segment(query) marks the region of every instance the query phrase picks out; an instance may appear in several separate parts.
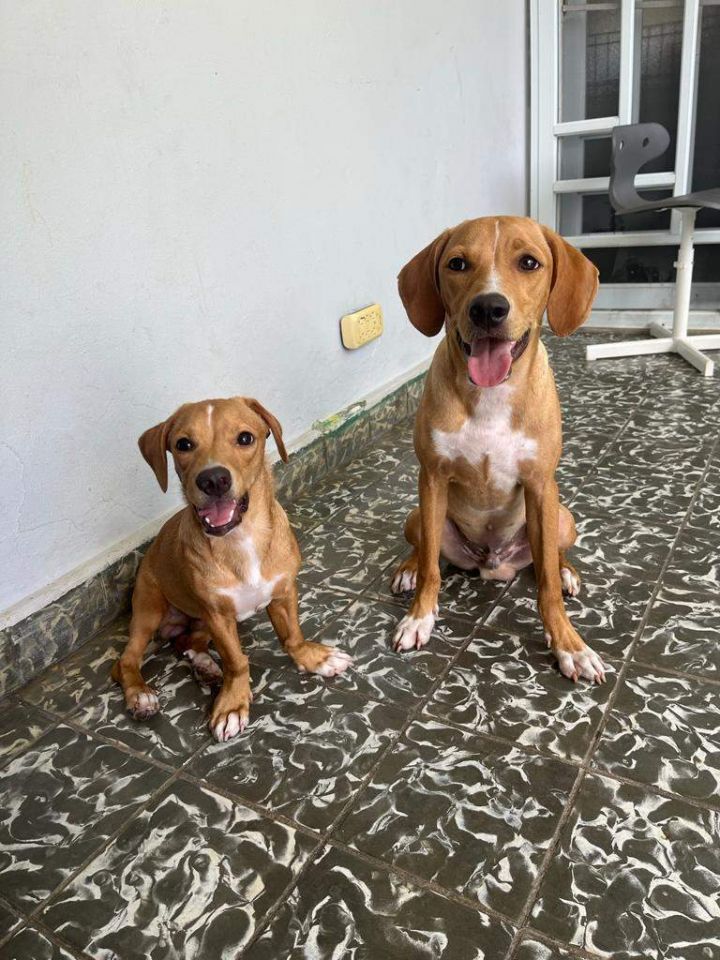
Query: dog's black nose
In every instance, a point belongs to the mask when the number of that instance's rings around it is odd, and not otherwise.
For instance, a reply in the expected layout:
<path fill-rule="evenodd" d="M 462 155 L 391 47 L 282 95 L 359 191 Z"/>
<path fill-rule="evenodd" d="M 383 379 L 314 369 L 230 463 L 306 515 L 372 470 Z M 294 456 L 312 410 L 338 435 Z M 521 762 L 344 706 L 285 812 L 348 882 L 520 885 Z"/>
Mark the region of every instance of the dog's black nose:
<path fill-rule="evenodd" d="M 472 322 L 478 327 L 485 330 L 492 330 L 500 326 L 507 317 L 510 310 L 510 303 L 502 294 L 496 293 L 476 295 L 469 304 L 469 316 Z"/>
<path fill-rule="evenodd" d="M 207 495 L 213 497 L 221 497 L 229 491 L 232 485 L 232 477 L 229 471 L 223 467 L 213 467 L 204 470 L 199 473 L 196 478 L 196 484 L 201 491 Z"/>

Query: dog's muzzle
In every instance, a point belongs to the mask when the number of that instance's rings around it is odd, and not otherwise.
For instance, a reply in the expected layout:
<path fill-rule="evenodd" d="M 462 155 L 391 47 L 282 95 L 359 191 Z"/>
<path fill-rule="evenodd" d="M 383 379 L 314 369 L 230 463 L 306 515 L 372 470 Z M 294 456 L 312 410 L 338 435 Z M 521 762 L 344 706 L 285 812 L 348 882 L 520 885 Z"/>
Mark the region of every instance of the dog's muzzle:
<path fill-rule="evenodd" d="M 522 355 L 529 342 L 530 331 L 528 330 L 518 340 L 513 340 L 485 334 L 474 336 L 471 342 L 467 343 L 457 330 L 458 343 L 467 358 L 468 376 L 474 386 L 486 388 L 496 386 L 508 379 L 511 373 L 513 363 Z"/>
<path fill-rule="evenodd" d="M 235 528 L 242 522 L 242 518 L 249 506 L 249 496 L 246 494 L 239 499 L 229 498 L 218 498 L 201 507 L 194 506 L 195 511 L 205 533 L 211 536 L 220 537 L 225 535 Z"/>

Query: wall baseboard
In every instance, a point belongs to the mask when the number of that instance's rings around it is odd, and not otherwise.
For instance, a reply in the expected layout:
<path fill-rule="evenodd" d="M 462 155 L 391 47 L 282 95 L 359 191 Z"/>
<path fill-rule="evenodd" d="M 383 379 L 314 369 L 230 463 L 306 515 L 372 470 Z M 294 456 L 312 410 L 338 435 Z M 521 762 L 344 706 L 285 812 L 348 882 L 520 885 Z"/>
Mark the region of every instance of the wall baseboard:
<path fill-rule="evenodd" d="M 165 521 L 175 510 L 143 526 L 135 533 L 4 612 L 0 617 L 0 696 L 23 685 L 44 669 L 66 657 L 128 610 L 137 569 L 145 550 Z M 285 504 L 290 503 L 326 476 L 353 460 L 373 441 L 414 416 L 429 363 L 429 359 L 339 413 L 315 425 L 290 445 L 289 463 L 272 462 L 278 497 Z"/>

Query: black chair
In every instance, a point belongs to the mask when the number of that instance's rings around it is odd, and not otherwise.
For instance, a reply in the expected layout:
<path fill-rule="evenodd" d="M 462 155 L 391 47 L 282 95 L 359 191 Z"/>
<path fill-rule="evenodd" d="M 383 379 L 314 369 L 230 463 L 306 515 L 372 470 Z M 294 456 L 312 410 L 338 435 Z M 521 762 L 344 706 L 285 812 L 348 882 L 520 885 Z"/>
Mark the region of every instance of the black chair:
<path fill-rule="evenodd" d="M 671 209 L 679 209 L 681 216 L 681 234 L 676 269 L 676 284 L 672 332 L 657 322 L 650 323 L 649 331 L 654 339 L 588 346 L 586 354 L 588 360 L 612 357 L 674 352 L 679 354 L 707 377 L 713 376 L 714 362 L 702 353 L 702 349 L 720 349 L 720 333 L 692 336 L 687 334 L 694 254 L 693 247 L 694 226 L 697 210 L 707 207 L 720 210 L 720 187 L 659 200 L 643 200 L 634 187 L 635 176 L 644 165 L 664 153 L 669 145 L 670 138 L 666 129 L 658 123 L 644 123 L 614 127 L 612 135 L 612 153 L 609 198 L 614 210 L 620 214 Z"/>

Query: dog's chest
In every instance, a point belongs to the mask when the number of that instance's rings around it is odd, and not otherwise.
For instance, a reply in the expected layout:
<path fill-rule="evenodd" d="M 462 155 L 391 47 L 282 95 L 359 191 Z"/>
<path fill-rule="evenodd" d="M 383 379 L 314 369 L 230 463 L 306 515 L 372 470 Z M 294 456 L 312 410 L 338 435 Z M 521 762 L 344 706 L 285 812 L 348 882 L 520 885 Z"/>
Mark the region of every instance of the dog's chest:
<path fill-rule="evenodd" d="M 267 578 L 262 577 L 260 563 L 252 537 L 242 534 L 238 537 L 237 548 L 244 557 L 243 569 L 245 574 L 232 585 L 219 588 L 218 593 L 230 599 L 235 607 L 236 621 L 242 621 L 266 608 L 272 599 L 274 588 L 283 575 Z"/>
<path fill-rule="evenodd" d="M 508 385 L 501 385 L 484 392 L 473 413 L 457 431 L 451 432 L 434 429 L 432 433 L 434 447 L 439 456 L 451 460 L 464 459 L 471 465 L 481 465 L 486 462 L 491 480 L 495 486 L 509 492 L 518 482 L 519 466 L 522 461 L 534 459 L 537 452 L 537 442 L 519 430 L 513 429 L 511 420 L 512 408 L 511 402 L 512 388 Z"/>

